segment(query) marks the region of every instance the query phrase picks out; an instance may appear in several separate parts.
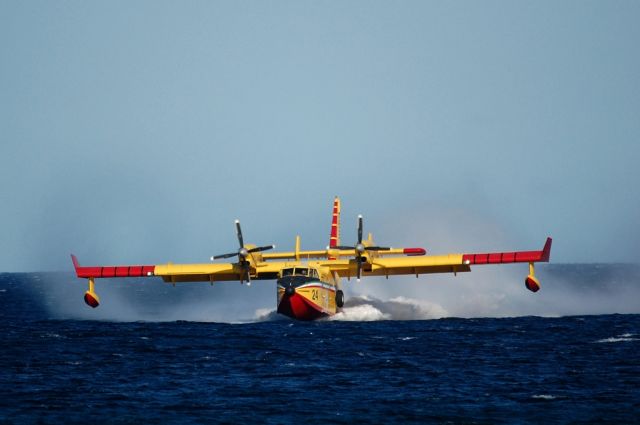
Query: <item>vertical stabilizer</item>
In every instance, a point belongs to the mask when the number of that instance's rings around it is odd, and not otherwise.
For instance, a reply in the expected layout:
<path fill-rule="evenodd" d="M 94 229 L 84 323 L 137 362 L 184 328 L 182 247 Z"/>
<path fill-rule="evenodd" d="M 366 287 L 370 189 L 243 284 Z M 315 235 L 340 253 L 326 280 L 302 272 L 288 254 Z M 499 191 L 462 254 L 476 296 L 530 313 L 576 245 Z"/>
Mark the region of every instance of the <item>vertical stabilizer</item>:
<path fill-rule="evenodd" d="M 332 213 L 332 219 L 331 230 L 330 235 L 329 248 L 333 248 L 340 245 L 340 207 L 341 209 L 340 199 L 336 196 L 334 200 L 333 208 Z M 330 260 L 335 260 L 335 257 L 329 257 Z"/>

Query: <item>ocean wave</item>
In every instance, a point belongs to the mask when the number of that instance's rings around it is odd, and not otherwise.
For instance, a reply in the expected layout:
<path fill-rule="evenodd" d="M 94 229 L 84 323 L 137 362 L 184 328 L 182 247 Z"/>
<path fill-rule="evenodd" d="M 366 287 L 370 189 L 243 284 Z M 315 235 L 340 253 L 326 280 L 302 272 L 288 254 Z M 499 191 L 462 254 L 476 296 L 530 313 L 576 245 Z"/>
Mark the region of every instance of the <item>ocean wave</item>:
<path fill-rule="evenodd" d="M 552 400 L 556 399 L 556 397 L 548 394 L 538 394 L 534 395 L 530 398 L 541 400 Z"/>
<path fill-rule="evenodd" d="M 606 343 L 625 342 L 636 341 L 639 339 L 632 336 L 635 335 L 630 333 L 627 333 L 619 335 L 612 337 L 601 339 L 594 342 L 596 343 Z"/>

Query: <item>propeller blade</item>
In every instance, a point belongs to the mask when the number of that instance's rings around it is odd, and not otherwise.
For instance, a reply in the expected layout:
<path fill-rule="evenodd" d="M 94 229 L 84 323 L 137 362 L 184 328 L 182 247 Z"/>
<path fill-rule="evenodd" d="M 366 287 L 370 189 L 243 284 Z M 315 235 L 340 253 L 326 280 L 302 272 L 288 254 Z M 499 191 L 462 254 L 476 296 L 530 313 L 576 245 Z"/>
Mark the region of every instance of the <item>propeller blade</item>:
<path fill-rule="evenodd" d="M 238 255 L 237 251 L 233 253 L 229 253 L 227 254 L 217 255 L 212 257 L 213 260 L 230 258 Z"/>
<path fill-rule="evenodd" d="M 360 244 L 362 243 L 363 231 L 363 219 L 362 215 L 359 215 L 358 218 L 358 244 Z"/>
<path fill-rule="evenodd" d="M 235 220 L 235 222 L 237 230 L 237 235 L 240 247 L 240 248 L 244 247 L 244 243 L 241 229 L 240 222 L 239 220 Z"/>
<path fill-rule="evenodd" d="M 251 286 L 250 267 L 249 262 L 245 262 L 244 265 L 244 267 L 246 275 L 246 281 L 248 286 Z"/>
<path fill-rule="evenodd" d="M 267 245 L 269 246 L 256 247 L 248 250 L 248 253 L 260 252 L 263 251 L 270 250 L 275 248 L 275 245 Z"/>
<path fill-rule="evenodd" d="M 354 250 L 355 248 L 355 246 L 333 246 L 335 247 L 330 247 L 330 249 L 343 250 Z"/>
<path fill-rule="evenodd" d="M 356 258 L 357 264 L 357 281 L 360 281 L 362 268 L 362 258 L 361 256 L 357 256 Z"/>
<path fill-rule="evenodd" d="M 371 251 L 388 251 L 392 249 L 389 247 L 371 246 L 369 247 L 365 247 L 366 250 Z"/>
<path fill-rule="evenodd" d="M 250 274 L 251 270 L 251 265 L 247 258 L 251 253 L 269 250 L 275 248 L 275 245 L 256 247 L 249 249 L 245 248 L 243 236 L 241 228 L 240 221 L 236 219 L 235 222 L 237 232 L 237 236 L 239 244 L 239 249 L 235 252 L 211 257 L 212 260 L 229 258 L 237 256 L 238 258 L 238 264 L 241 268 L 240 275 L 240 282 L 242 283 L 247 282 L 247 286 L 251 284 L 251 278 Z"/>

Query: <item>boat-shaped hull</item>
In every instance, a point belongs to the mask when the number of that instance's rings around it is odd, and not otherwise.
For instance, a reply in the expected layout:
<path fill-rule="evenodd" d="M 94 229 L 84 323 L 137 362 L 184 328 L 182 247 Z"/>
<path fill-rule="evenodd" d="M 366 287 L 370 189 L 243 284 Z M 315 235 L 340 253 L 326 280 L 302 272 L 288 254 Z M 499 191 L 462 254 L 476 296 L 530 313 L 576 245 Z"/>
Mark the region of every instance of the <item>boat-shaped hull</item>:
<path fill-rule="evenodd" d="M 278 305 L 277 312 L 286 316 L 299 320 L 314 320 L 332 315 L 336 313 L 336 291 L 335 286 L 322 282 L 316 279 L 308 278 L 291 277 L 278 280 Z"/>

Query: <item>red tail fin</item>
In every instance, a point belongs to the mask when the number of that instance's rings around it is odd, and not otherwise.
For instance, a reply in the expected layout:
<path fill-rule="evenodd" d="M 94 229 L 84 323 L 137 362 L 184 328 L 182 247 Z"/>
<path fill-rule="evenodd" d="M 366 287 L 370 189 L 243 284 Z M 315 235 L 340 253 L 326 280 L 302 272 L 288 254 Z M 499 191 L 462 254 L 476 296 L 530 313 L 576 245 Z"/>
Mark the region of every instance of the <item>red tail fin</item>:
<path fill-rule="evenodd" d="M 333 207 L 332 216 L 332 220 L 330 236 L 329 247 L 332 248 L 340 245 L 340 199 L 337 197 L 335 197 Z M 335 257 L 329 257 L 330 260 L 335 260 Z"/>

